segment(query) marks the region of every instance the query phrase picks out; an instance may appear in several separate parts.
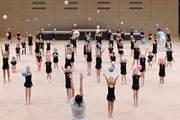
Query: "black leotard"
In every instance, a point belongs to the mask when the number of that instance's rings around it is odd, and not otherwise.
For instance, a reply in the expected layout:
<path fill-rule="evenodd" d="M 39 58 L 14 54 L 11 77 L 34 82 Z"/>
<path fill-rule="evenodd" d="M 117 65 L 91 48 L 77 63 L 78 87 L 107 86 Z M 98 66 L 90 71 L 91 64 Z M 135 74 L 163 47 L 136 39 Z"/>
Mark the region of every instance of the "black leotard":
<path fill-rule="evenodd" d="M 107 98 L 108 101 L 113 101 L 111 102 L 115 101 L 115 94 L 114 93 L 115 87 L 108 87 L 108 91 Z"/>
<path fill-rule="evenodd" d="M 92 62 L 92 52 L 91 51 L 87 51 L 87 62 Z"/>
<path fill-rule="evenodd" d="M 49 61 L 50 62 L 45 62 L 46 68 L 46 73 L 51 73 L 52 71 L 51 64 L 53 64 Z"/>
<path fill-rule="evenodd" d="M 67 89 L 71 88 L 71 82 L 69 77 L 71 73 L 72 74 L 71 72 L 66 72 L 64 73 L 65 75 L 65 86 Z"/>
<path fill-rule="evenodd" d="M 127 73 L 126 66 L 126 62 L 122 62 L 120 63 L 121 67 L 120 66 L 121 73 L 122 75 L 126 75 Z"/>
<path fill-rule="evenodd" d="M 160 64 L 159 67 L 159 76 L 161 77 L 165 77 L 165 65 L 164 64 Z"/>
<path fill-rule="evenodd" d="M 133 76 L 132 77 L 133 81 L 132 85 L 132 89 L 135 90 L 139 90 L 140 86 L 139 85 L 139 81 L 140 75 L 135 75 Z"/>
<path fill-rule="evenodd" d="M 146 70 L 146 58 L 140 58 L 140 65 L 142 66 L 142 70 L 141 68 L 140 72 L 145 72 Z"/>
<path fill-rule="evenodd" d="M 53 56 L 53 61 L 54 63 L 58 63 L 59 60 L 58 60 L 58 53 L 56 51 L 56 53 L 54 51 Z M 56 54 L 57 56 L 55 57 L 54 58 L 54 54 Z"/>
<path fill-rule="evenodd" d="M 33 85 L 32 80 L 31 82 L 32 76 L 33 75 L 27 75 L 29 76 L 25 76 L 25 81 L 24 86 L 27 88 L 31 88 Z"/>
<path fill-rule="evenodd" d="M 3 70 L 8 69 L 9 69 L 9 67 L 8 58 L 6 57 L 4 58 L 3 59 L 3 64 L 2 68 Z"/>
<path fill-rule="evenodd" d="M 102 67 L 101 63 L 102 65 L 102 58 L 100 57 L 96 57 L 96 63 L 95 68 L 97 69 L 101 69 Z"/>

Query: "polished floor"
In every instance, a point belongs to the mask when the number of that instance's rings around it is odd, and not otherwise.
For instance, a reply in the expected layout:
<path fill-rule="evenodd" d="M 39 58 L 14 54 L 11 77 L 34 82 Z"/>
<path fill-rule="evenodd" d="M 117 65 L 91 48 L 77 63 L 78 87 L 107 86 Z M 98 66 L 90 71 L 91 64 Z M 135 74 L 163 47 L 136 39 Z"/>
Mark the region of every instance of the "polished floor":
<path fill-rule="evenodd" d="M 70 105 L 66 103 L 66 99 L 65 78 L 63 72 L 60 68 L 60 66 L 64 66 L 64 44 L 68 41 L 57 41 L 56 44 L 52 43 L 52 47 L 51 54 L 54 48 L 58 48 L 59 58 L 59 72 L 52 72 L 52 83 L 46 83 L 46 77 L 45 66 L 42 66 L 42 70 L 38 71 L 35 59 L 35 55 L 30 55 L 28 51 L 26 55 L 22 55 L 20 61 L 17 61 L 17 73 L 11 73 L 11 83 L 3 83 L 2 70 L 0 76 L 1 80 L 0 85 L 0 119 L 3 120 L 71 120 L 71 112 Z M 133 58 L 130 55 L 130 43 L 126 40 L 124 46 L 125 56 L 128 60 L 127 69 L 127 85 L 121 85 L 121 75 L 119 78 L 116 85 L 115 91 L 116 98 L 114 106 L 114 120 L 179 120 L 180 116 L 179 111 L 180 113 L 180 79 L 179 81 L 180 72 L 179 67 L 180 69 L 180 51 L 179 53 L 180 45 L 179 38 L 173 38 L 173 55 L 176 61 L 173 64 L 172 70 L 166 68 L 165 87 L 159 87 L 158 83 L 159 79 L 158 73 L 159 69 L 157 63 L 153 63 L 153 68 L 151 69 L 148 68 L 148 64 L 146 63 L 147 68 L 145 82 L 145 86 L 140 88 L 139 93 L 139 107 L 134 109 L 133 104 L 133 90 L 131 89 L 132 81 L 131 77 L 132 73 L 131 67 Z M 107 102 L 106 98 L 107 92 L 107 87 L 105 79 L 101 76 L 101 82 L 96 84 L 95 56 L 95 50 L 93 49 L 93 54 L 92 71 L 91 76 L 87 76 L 86 67 L 86 61 L 83 55 L 83 41 L 78 41 L 77 54 L 75 57 L 75 65 L 74 78 L 73 78 L 75 89 L 78 94 L 79 84 L 79 73 L 82 72 L 85 76 L 83 80 L 84 86 L 84 92 L 86 100 L 87 100 L 86 117 L 87 120 L 107 120 Z M 22 77 L 21 72 L 24 71 L 27 65 L 31 66 L 31 70 L 33 75 L 32 80 L 34 85 L 32 88 L 32 105 L 25 105 L 25 98 L 24 77 Z M 110 66 L 108 54 L 108 45 L 106 40 L 103 44 L 103 46 L 106 50 L 102 57 L 103 61 L 102 66 L 102 74 L 106 74 L 108 76 L 112 76 L 114 77 L 120 73 L 119 57 L 118 56 L 116 45 L 115 46 L 115 50 L 117 59 L 116 63 L 116 67 L 115 72 L 111 73 L 107 70 Z M 15 38 L 10 46 L 10 63 L 11 57 L 16 55 L 15 50 L 16 41 Z M 148 47 L 150 52 L 152 49 L 152 43 L 147 43 L 144 45 L 140 45 L 143 54 Z M 165 57 L 165 52 L 162 51 L 158 51 L 157 58 L 161 57 Z M 45 61 L 45 57 L 43 57 L 43 64 Z M 0 60 L 2 66 L 2 56 Z M 96 46 L 93 42 L 93 48 Z M 3 48 L 3 50 L 5 45 L 1 44 Z M 1 39 L 1 43 L 3 42 Z"/>

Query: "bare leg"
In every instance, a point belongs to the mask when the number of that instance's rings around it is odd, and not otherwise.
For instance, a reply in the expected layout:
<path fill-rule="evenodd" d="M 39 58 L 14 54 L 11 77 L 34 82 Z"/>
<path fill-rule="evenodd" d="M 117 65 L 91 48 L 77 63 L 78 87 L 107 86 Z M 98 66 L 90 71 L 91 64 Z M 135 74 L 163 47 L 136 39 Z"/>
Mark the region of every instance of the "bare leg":
<path fill-rule="evenodd" d="M 5 77 L 6 75 L 6 70 L 3 70 L 3 74 L 4 84 L 6 81 Z"/>
<path fill-rule="evenodd" d="M 31 104 L 31 88 L 29 88 L 29 104 Z"/>
<path fill-rule="evenodd" d="M 112 119 L 113 117 L 113 112 L 114 106 L 114 102 L 111 102 L 111 112 L 110 115 Z"/>
<path fill-rule="evenodd" d="M 133 91 L 133 95 L 134 107 L 136 107 L 136 104 L 135 99 L 136 93 L 134 89 Z"/>
<path fill-rule="evenodd" d="M 11 70 L 7 69 L 8 81 L 11 82 L 10 79 L 10 71 Z"/>
<path fill-rule="evenodd" d="M 110 109 L 111 105 L 110 101 L 108 101 L 108 118 L 110 118 Z"/>
<path fill-rule="evenodd" d="M 136 92 L 136 107 L 138 107 L 138 89 Z"/>
<path fill-rule="evenodd" d="M 29 104 L 28 103 L 28 88 L 25 88 L 25 97 L 26 101 L 25 105 Z"/>
<path fill-rule="evenodd" d="M 132 68 L 130 69 L 133 69 L 135 61 L 135 59 L 134 59 L 132 64 Z"/>

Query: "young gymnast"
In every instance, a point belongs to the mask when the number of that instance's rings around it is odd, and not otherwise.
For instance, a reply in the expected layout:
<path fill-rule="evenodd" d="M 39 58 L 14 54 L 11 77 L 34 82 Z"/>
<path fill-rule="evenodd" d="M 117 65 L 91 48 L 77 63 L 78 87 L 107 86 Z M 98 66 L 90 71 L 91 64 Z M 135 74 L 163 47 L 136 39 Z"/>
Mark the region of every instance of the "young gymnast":
<path fill-rule="evenodd" d="M 120 39 L 117 41 L 118 53 L 121 60 L 121 56 L 122 57 L 124 53 L 123 48 L 124 43 L 122 38 L 121 37 L 120 35 Z"/>
<path fill-rule="evenodd" d="M 65 63 L 64 67 L 66 70 L 67 66 L 70 66 L 72 68 L 71 62 L 72 54 L 71 49 L 72 51 L 72 46 L 68 44 L 66 45 L 65 43 Z M 69 56 L 69 57 L 68 58 L 68 56 Z"/>
<path fill-rule="evenodd" d="M 12 38 L 11 33 L 11 29 L 9 29 L 11 28 L 7 29 L 7 33 L 8 33 L 7 39 L 10 45 L 10 42 L 12 45 L 12 39 L 11 41 Z"/>
<path fill-rule="evenodd" d="M 111 56 L 114 50 L 112 43 L 111 45 L 110 43 L 108 50 L 109 52 L 109 56 Z"/>
<path fill-rule="evenodd" d="M 55 30 L 52 30 L 52 42 L 55 42 Z"/>
<path fill-rule="evenodd" d="M 79 38 L 77 37 L 72 36 L 70 39 L 70 41 L 73 46 L 75 54 L 77 55 L 77 49 L 76 51 L 77 46 L 77 42 Z"/>
<path fill-rule="evenodd" d="M 167 37 L 169 41 L 171 41 L 170 32 L 170 31 L 167 27 L 165 31 Z"/>
<path fill-rule="evenodd" d="M 24 38 L 22 38 L 22 43 L 21 41 L 22 49 L 22 54 L 26 54 L 26 43 Z"/>
<path fill-rule="evenodd" d="M 111 35 L 109 41 L 109 47 L 111 43 L 113 47 L 114 45 L 114 37 L 115 36 Z"/>
<path fill-rule="evenodd" d="M 172 69 L 172 61 L 175 61 L 172 54 L 173 52 L 171 48 L 168 48 L 166 52 L 165 60 L 166 58 L 167 60 L 167 64 L 166 68 L 168 69 L 169 64 L 170 65 L 170 69 Z"/>
<path fill-rule="evenodd" d="M 83 77 L 84 77 L 82 73 L 80 73 L 80 85 L 79 92 L 81 92 L 74 97 L 75 91 L 72 79 L 70 79 L 71 83 L 72 92 L 72 96 L 70 100 L 70 102 L 72 113 L 72 120 L 85 120 L 86 116 L 85 118 L 86 114 L 86 102 L 83 91 L 83 81 L 82 83 Z M 71 75 L 70 78 L 72 78 Z"/>
<path fill-rule="evenodd" d="M 37 56 L 37 53 L 41 52 L 40 51 L 40 43 L 38 38 L 35 43 L 35 56 Z"/>
<path fill-rule="evenodd" d="M 170 41 L 168 41 L 170 40 L 166 41 L 165 47 L 167 51 L 169 49 L 167 48 L 172 48 L 172 45 Z"/>
<path fill-rule="evenodd" d="M 87 54 L 86 50 L 88 45 L 89 45 L 89 43 L 85 41 L 83 49 L 83 54 L 85 59 L 87 59 Z"/>
<path fill-rule="evenodd" d="M 49 53 L 50 53 L 51 48 L 51 44 L 50 41 L 47 41 L 46 45 L 47 43 L 46 54 Z"/>
<path fill-rule="evenodd" d="M 143 40 L 145 36 L 145 34 L 143 29 L 141 29 L 140 36 L 141 40 Z"/>
<path fill-rule="evenodd" d="M 152 51 L 154 60 L 156 63 L 156 59 L 157 49 L 157 38 L 155 33 L 154 37 L 153 46 L 153 50 Z"/>
<path fill-rule="evenodd" d="M 120 72 L 122 76 L 122 84 L 127 84 L 126 79 L 127 70 L 126 67 L 127 63 L 127 59 L 124 58 L 126 57 L 122 57 L 120 60 Z"/>
<path fill-rule="evenodd" d="M 7 51 L 8 55 L 10 53 L 10 49 L 9 45 L 10 47 L 9 42 L 5 42 L 4 46 L 5 44 L 5 51 Z"/>
<path fill-rule="evenodd" d="M 42 70 L 41 69 L 41 67 L 42 59 L 40 51 L 38 54 L 37 52 L 36 60 L 38 68 L 38 71 Z"/>
<path fill-rule="evenodd" d="M 24 82 L 25 90 L 25 95 L 26 101 L 25 105 L 28 105 L 29 104 L 30 106 L 31 102 L 31 87 L 33 86 L 32 79 L 32 73 L 30 71 L 30 67 L 28 66 L 26 66 L 26 70 L 28 74 L 29 75 L 25 76 L 25 84 Z"/>
<path fill-rule="evenodd" d="M 149 31 L 148 41 L 149 39 L 148 44 L 150 40 L 151 41 L 153 36 L 152 35 L 151 31 Z"/>
<path fill-rule="evenodd" d="M 107 33 L 107 40 L 110 40 L 110 37 L 112 33 L 110 26 L 109 25 L 106 29 Z"/>
<path fill-rule="evenodd" d="M 3 50 L 1 45 L 2 59 L 3 57 L 2 63 L 3 61 L 2 65 L 3 63 L 2 67 L 3 71 L 3 75 L 4 83 L 6 82 L 6 72 L 7 70 L 8 80 L 10 82 L 11 82 L 10 79 L 10 75 L 9 66 L 9 62 L 8 64 L 9 57 L 7 56 L 9 56 L 7 52 L 8 51 L 3 51 Z"/>
<path fill-rule="evenodd" d="M 72 78 L 72 72 L 73 74 L 71 67 L 69 66 L 68 65 L 66 69 L 65 69 L 61 66 L 62 69 L 65 75 L 65 84 L 67 96 L 67 103 L 69 103 L 72 95 L 71 82 L 70 78 L 71 80 Z M 70 77 L 71 75 L 71 79 Z"/>
<path fill-rule="evenodd" d="M 133 95 L 134 107 L 138 107 L 138 93 L 140 88 L 139 84 L 139 80 L 140 76 L 137 69 L 135 69 L 133 70 L 132 79 L 133 80 L 132 83 Z"/>
<path fill-rule="evenodd" d="M 108 106 L 108 118 L 113 118 L 114 103 L 115 99 L 116 99 L 115 96 L 115 88 L 116 82 L 119 76 L 118 74 L 117 77 L 114 79 L 111 75 L 108 79 L 105 74 L 103 76 L 105 77 L 107 85 L 108 85 L 108 92 L 107 96 Z"/>
<path fill-rule="evenodd" d="M 16 71 L 16 67 L 17 61 L 16 63 L 15 57 L 12 57 L 11 66 L 12 70 L 15 69 Z"/>
<path fill-rule="evenodd" d="M 98 48 L 98 44 L 101 44 L 102 46 L 102 33 L 100 32 L 95 34 L 96 44 L 96 48 Z"/>
<path fill-rule="evenodd" d="M 140 52 L 141 51 L 139 47 L 138 43 L 136 43 L 134 48 L 134 52 L 133 56 L 134 54 L 134 59 L 132 64 L 132 68 L 130 69 L 133 69 L 135 61 L 137 62 L 137 66 L 139 62 L 139 58 Z"/>
<path fill-rule="evenodd" d="M 52 68 L 51 67 L 52 64 L 49 57 L 47 57 L 46 60 L 45 64 L 46 68 L 47 78 L 47 82 L 52 82 L 51 77 Z"/>
<path fill-rule="evenodd" d="M 41 39 L 40 42 L 40 51 L 42 54 L 43 57 L 44 55 L 44 40 Z"/>
<path fill-rule="evenodd" d="M 133 33 L 134 35 L 134 29 L 132 27 L 130 30 L 130 39 L 132 35 L 132 37 L 134 37 Z"/>
<path fill-rule="evenodd" d="M 113 68 L 114 67 L 115 69 L 115 65 L 116 59 L 115 52 L 112 52 L 111 56 L 110 57 L 111 62 L 110 60 L 111 63 Z"/>
<path fill-rule="evenodd" d="M 20 31 L 17 31 L 17 38 L 19 44 L 21 40 L 21 35 Z"/>
<path fill-rule="evenodd" d="M 29 35 L 27 31 L 26 30 L 26 34 L 28 38 L 28 43 L 30 56 L 31 54 L 32 56 L 32 52 L 33 40 L 35 33 L 33 35 L 30 33 Z"/>
<path fill-rule="evenodd" d="M 142 67 L 141 71 L 140 69 L 141 77 L 141 87 L 145 86 L 144 85 L 145 76 L 146 68 L 146 56 L 148 49 L 146 49 L 145 54 L 140 54 L 139 58 L 140 60 L 140 64 Z"/>
<path fill-rule="evenodd" d="M 16 45 L 15 51 L 16 51 L 17 62 L 19 59 L 20 61 L 20 57 L 21 55 L 20 56 L 21 51 L 20 53 L 20 47 L 18 42 Z"/>
<path fill-rule="evenodd" d="M 133 37 L 130 41 L 131 45 L 130 50 L 131 48 L 131 56 L 133 56 L 134 48 L 136 42 L 134 38 Z"/>
<path fill-rule="evenodd" d="M 151 51 L 147 52 L 149 53 L 148 58 L 149 68 L 152 69 L 152 67 L 153 55 Z"/>
<path fill-rule="evenodd" d="M 100 83 L 100 76 L 102 65 L 102 55 L 105 50 L 106 49 L 100 50 L 101 49 L 96 49 L 96 64 L 95 65 L 96 71 L 97 83 Z"/>
<path fill-rule="evenodd" d="M 58 61 L 59 63 L 57 50 L 58 49 L 54 48 L 53 59 L 54 67 L 54 71 L 57 72 L 58 72 Z"/>
<path fill-rule="evenodd" d="M 73 71 L 74 69 L 75 56 L 74 53 L 75 55 L 75 51 L 74 47 L 70 47 L 72 48 L 71 51 L 71 66 Z"/>
<path fill-rule="evenodd" d="M 92 46 L 90 45 L 88 45 L 86 50 L 87 56 L 87 60 L 86 58 L 87 64 L 87 76 L 90 76 L 91 74 L 91 70 L 92 56 Z"/>
<path fill-rule="evenodd" d="M 164 79 L 166 75 L 165 72 L 165 66 L 166 64 L 164 59 L 161 60 L 161 59 L 158 60 L 159 70 L 159 87 L 164 87 Z"/>

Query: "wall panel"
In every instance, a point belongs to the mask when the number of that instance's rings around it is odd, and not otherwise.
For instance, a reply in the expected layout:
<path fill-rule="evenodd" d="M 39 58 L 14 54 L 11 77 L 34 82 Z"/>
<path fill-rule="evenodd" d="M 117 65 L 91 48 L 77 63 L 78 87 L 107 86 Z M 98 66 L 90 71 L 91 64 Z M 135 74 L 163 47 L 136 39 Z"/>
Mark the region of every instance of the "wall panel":
<path fill-rule="evenodd" d="M 178 18 L 178 0 L 171 1 L 169 0 L 108 0 L 68 0 L 72 4 L 64 5 L 64 0 L 10 0 L 12 1 L 4 0 L 0 0 L 0 17 L 1 15 L 0 24 L 0 37 L 5 37 L 6 30 L 9 26 L 12 29 L 14 38 L 16 35 L 16 31 L 19 30 L 25 35 L 25 31 L 35 32 L 43 27 L 47 30 L 52 30 L 55 26 L 59 30 L 70 30 L 74 28 L 72 24 L 77 23 L 77 28 L 96 28 L 97 24 L 104 28 L 108 25 L 110 25 L 113 31 L 116 32 L 117 28 L 120 27 L 127 30 L 128 33 L 131 26 L 140 31 L 141 28 L 145 28 L 144 29 L 147 34 L 149 30 L 154 32 L 152 33 L 156 33 L 156 29 L 155 24 L 159 24 L 159 27 L 163 28 L 168 27 L 171 31 L 173 37 L 178 37 L 178 25 L 179 27 Z M 34 7 L 45 7 L 45 10 L 37 10 L 31 9 Z M 2 17 L 5 14 L 9 15 L 7 20 L 3 20 Z M 96 12 L 97 8 L 100 8 L 101 13 L 97 14 Z M 42 4 L 33 4 L 33 2 L 45 2 Z M 92 21 L 88 21 L 88 17 L 92 17 Z M 38 22 L 34 22 L 34 18 L 38 18 Z M 125 24 L 120 24 L 122 20 Z M 48 27 L 49 22 L 51 25 L 51 27 Z M 30 22 L 26 22 L 27 18 Z M 76 10 L 70 8 L 77 8 Z M 137 8 L 143 8 L 141 9 L 135 9 Z"/>

